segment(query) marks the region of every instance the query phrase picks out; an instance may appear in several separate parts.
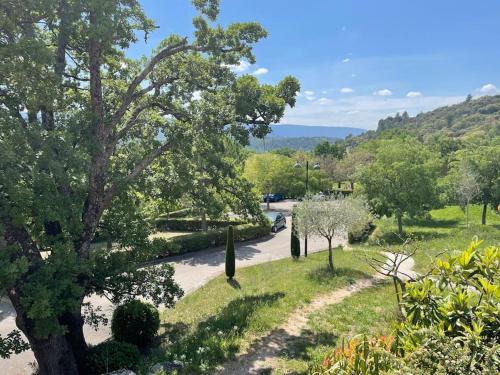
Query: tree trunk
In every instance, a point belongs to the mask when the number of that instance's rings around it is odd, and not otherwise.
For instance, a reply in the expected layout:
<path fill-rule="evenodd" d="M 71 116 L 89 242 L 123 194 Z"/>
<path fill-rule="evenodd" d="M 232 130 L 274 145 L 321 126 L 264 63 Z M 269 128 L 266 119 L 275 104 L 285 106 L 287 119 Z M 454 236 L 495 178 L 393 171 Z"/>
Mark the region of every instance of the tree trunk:
<path fill-rule="evenodd" d="M 470 227 L 469 226 L 469 209 L 468 211 L 469 206 L 467 202 L 465 209 L 466 215 L 466 228 Z"/>
<path fill-rule="evenodd" d="M 13 289 L 9 293 L 9 297 L 16 311 L 16 325 L 26 336 L 36 359 L 38 366 L 38 374 L 43 375 L 83 375 L 87 374 L 85 366 L 85 356 L 87 348 L 83 333 L 83 319 L 80 313 L 68 314 L 60 319 L 60 323 L 66 325 L 67 333 L 63 335 L 51 334 L 44 338 L 36 337 L 34 322 L 28 318 L 23 307 L 20 302 L 19 295 L 17 291 Z"/>
<path fill-rule="evenodd" d="M 341 189 L 341 184 L 343 183 L 339 182 L 338 183 L 338 188 Z"/>
<path fill-rule="evenodd" d="M 481 220 L 482 225 L 486 225 L 487 212 L 487 208 L 488 204 L 486 202 L 484 205 L 483 203 L 482 218 L 482 222 Z"/>
<path fill-rule="evenodd" d="M 266 210 L 269 211 L 270 209 L 270 198 L 268 193 L 268 196 L 266 198 L 267 206 Z"/>
<path fill-rule="evenodd" d="M 329 253 L 328 257 L 329 267 L 332 272 L 334 271 L 333 257 L 332 250 L 332 238 L 328 238 L 328 247 Z"/>
<path fill-rule="evenodd" d="M 398 233 L 401 234 L 403 233 L 402 216 L 401 212 L 396 214 L 397 218 L 398 228 Z"/>
<path fill-rule="evenodd" d="M 354 190 L 354 182 L 352 179 L 350 182 L 350 186 L 352 191 Z"/>

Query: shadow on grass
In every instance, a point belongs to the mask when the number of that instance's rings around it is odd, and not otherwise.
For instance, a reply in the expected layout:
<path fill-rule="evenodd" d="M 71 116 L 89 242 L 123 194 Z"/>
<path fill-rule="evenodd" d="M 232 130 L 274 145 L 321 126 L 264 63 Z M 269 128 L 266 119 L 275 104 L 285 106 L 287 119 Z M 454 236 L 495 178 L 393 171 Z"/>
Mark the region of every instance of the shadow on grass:
<path fill-rule="evenodd" d="M 399 244 L 403 244 L 407 238 L 409 238 L 420 241 L 428 241 L 430 240 L 448 237 L 450 234 L 448 233 L 432 231 L 428 231 L 412 230 L 413 231 L 404 232 L 401 234 L 394 232 L 387 232 L 380 234 L 374 239 L 371 240 L 382 244 L 392 245 Z"/>
<path fill-rule="evenodd" d="M 227 282 L 232 288 L 237 289 L 241 289 L 241 286 L 239 282 L 235 279 L 228 279 Z"/>
<path fill-rule="evenodd" d="M 214 315 L 199 323 L 194 330 L 189 330 L 184 323 L 162 325 L 166 332 L 161 336 L 164 343 L 173 343 L 170 347 L 164 348 L 163 356 L 170 360 L 177 359 L 183 355 L 183 362 L 187 363 L 183 373 L 193 373 L 206 372 L 206 370 L 224 362 L 235 354 L 240 349 L 239 339 L 249 326 L 253 316 L 258 310 L 274 304 L 284 297 L 284 293 L 279 292 L 240 297 L 230 302 Z"/>
<path fill-rule="evenodd" d="M 460 222 L 459 220 L 442 219 L 420 218 L 404 218 L 404 225 L 410 226 L 414 226 L 430 228 L 453 228 L 457 227 Z"/>
<path fill-rule="evenodd" d="M 342 277 L 347 277 L 348 282 L 352 284 L 358 279 L 365 278 L 370 278 L 371 275 L 362 271 L 350 268 L 342 267 L 338 267 L 332 272 L 328 266 L 322 266 L 308 272 L 307 275 L 308 279 L 321 284 L 326 284 L 335 278 Z"/>

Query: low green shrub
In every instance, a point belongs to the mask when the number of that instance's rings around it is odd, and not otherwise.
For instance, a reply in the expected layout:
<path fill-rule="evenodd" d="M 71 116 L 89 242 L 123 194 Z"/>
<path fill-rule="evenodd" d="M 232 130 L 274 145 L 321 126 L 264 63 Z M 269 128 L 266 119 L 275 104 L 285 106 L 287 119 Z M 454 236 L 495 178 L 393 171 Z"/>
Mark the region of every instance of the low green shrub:
<path fill-rule="evenodd" d="M 153 305 L 137 300 L 131 300 L 117 307 L 113 314 L 111 328 L 113 338 L 117 341 L 133 344 L 141 348 L 152 342 L 159 328 L 160 322 L 158 310 Z"/>
<path fill-rule="evenodd" d="M 353 226 L 349 229 L 348 234 L 348 242 L 351 244 L 355 243 L 364 242 L 369 238 L 371 234 L 374 230 L 376 226 L 372 221 L 365 223 L 360 223 Z"/>
<path fill-rule="evenodd" d="M 168 218 L 164 217 L 156 220 L 156 226 L 158 230 L 183 231 L 194 232 L 202 230 L 202 220 L 198 219 Z M 239 225 L 245 223 L 241 221 L 231 220 L 207 220 L 206 222 L 208 229 L 219 229 L 226 228 L 230 225 Z"/>
<path fill-rule="evenodd" d="M 114 341 L 106 341 L 95 346 L 89 348 L 86 357 L 88 370 L 90 374 L 102 374 L 122 369 L 137 370 L 140 362 L 140 352 L 136 346 L 128 343 Z"/>
<path fill-rule="evenodd" d="M 165 239 L 157 238 L 152 241 L 156 253 L 160 257 L 170 256 L 202 250 L 211 247 L 225 245 L 226 241 L 226 229 L 217 229 L 204 232 L 197 232 L 181 236 L 174 237 L 170 239 Z M 241 224 L 233 227 L 234 241 L 245 241 L 260 238 L 269 234 L 271 230 L 270 224 Z"/>

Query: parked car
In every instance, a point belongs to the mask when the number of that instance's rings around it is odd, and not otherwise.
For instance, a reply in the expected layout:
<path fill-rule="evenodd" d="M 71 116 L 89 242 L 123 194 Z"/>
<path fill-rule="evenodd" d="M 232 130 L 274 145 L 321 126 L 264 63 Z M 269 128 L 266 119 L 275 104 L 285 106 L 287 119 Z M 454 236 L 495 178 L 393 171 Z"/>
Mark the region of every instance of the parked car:
<path fill-rule="evenodd" d="M 286 219 L 283 213 L 279 212 L 267 212 L 266 215 L 271 222 L 272 226 L 271 229 L 273 233 L 276 233 L 279 229 L 287 227 L 286 226 Z"/>
<path fill-rule="evenodd" d="M 268 196 L 269 198 L 269 202 L 278 202 L 284 200 L 284 195 L 279 193 L 269 193 L 264 195 L 263 196 L 263 202 L 267 202 Z"/>

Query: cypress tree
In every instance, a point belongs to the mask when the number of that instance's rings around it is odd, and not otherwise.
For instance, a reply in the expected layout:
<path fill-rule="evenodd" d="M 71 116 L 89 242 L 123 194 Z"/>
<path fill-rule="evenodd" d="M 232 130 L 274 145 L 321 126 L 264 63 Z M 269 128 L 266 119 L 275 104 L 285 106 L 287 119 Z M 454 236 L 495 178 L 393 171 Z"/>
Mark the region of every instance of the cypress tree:
<path fill-rule="evenodd" d="M 292 216 L 291 241 L 291 255 L 294 259 L 298 259 L 300 256 L 300 242 L 296 226 L 296 217 L 294 213 Z"/>
<path fill-rule="evenodd" d="M 225 271 L 228 278 L 230 281 L 234 277 L 235 273 L 235 250 L 234 245 L 233 228 L 230 224 L 227 231 L 226 253 L 225 262 Z"/>

